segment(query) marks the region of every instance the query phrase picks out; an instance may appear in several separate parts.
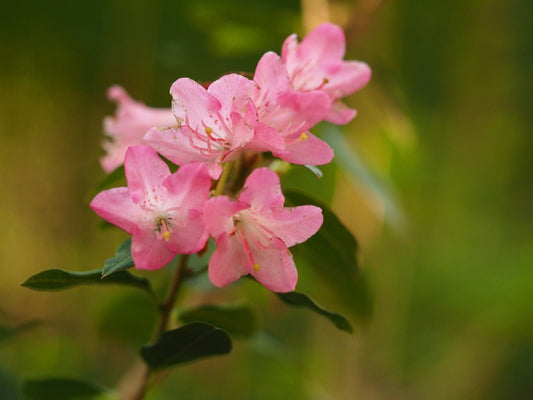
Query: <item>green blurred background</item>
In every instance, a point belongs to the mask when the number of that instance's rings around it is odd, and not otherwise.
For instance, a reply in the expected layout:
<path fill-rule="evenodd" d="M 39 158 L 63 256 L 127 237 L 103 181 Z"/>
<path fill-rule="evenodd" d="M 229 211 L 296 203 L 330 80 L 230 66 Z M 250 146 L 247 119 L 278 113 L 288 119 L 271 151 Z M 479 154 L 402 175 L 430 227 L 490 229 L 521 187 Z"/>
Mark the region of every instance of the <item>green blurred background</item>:
<path fill-rule="evenodd" d="M 98 269 L 127 235 L 115 230 L 99 230 L 99 221 L 88 206 L 92 188 L 104 177 L 98 165 L 103 117 L 115 111 L 104 95 L 107 87 L 118 82 L 134 97 L 152 106 L 169 107 L 169 86 L 179 76 L 208 82 L 227 72 L 252 71 L 261 55 L 270 49 L 279 52 L 283 39 L 293 32 L 303 33 L 302 16 L 309 21 L 327 7 L 331 20 L 344 26 L 347 36 L 347 58 L 367 61 L 374 71 L 370 85 L 347 100 L 360 114 L 342 130 L 374 178 L 355 181 L 331 168 L 338 182 L 331 206 L 361 241 L 364 273 L 373 302 L 372 313 L 348 310 L 357 330 L 353 339 L 318 316 L 287 308 L 267 293 L 249 285 L 216 291 L 188 288 L 182 300 L 187 304 L 246 298 L 259 315 L 258 323 L 263 332 L 254 338 L 236 342 L 233 354 L 176 369 L 148 399 L 533 399 L 533 293 L 532 136 L 533 2 L 506 0 L 451 0 L 443 2 L 404 0 L 305 1 L 303 10 L 298 0 L 164 1 L 18 1 L 0 5 L 0 222 L 0 326 L 16 326 L 37 318 L 42 325 L 0 342 L 0 399 L 20 399 L 18 384 L 25 379 L 51 375 L 84 376 L 113 388 L 135 358 L 136 347 L 150 338 L 153 305 L 134 289 L 83 288 L 57 293 L 33 292 L 18 286 L 27 277 L 45 268 Z M 399 208 L 403 220 L 385 206 L 391 202 Z M 376 192 L 374 183 L 388 190 Z M 155 279 L 166 280 L 164 270 Z"/>

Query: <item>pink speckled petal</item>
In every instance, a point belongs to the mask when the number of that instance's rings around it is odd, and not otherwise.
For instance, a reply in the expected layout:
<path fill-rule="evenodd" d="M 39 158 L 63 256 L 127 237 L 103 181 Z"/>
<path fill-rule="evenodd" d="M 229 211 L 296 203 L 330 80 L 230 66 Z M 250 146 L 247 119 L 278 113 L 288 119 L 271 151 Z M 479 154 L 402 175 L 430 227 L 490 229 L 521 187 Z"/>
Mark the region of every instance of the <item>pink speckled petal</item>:
<path fill-rule="evenodd" d="M 242 191 L 239 197 L 240 201 L 250 204 L 252 209 L 264 209 L 269 210 L 278 207 L 282 207 L 285 200 L 281 190 L 280 180 L 277 174 L 268 168 L 263 167 L 254 170 L 247 178 Z"/>
<path fill-rule="evenodd" d="M 295 289 L 298 278 L 298 273 L 292 255 L 285 244 L 278 238 L 272 238 L 271 245 L 267 248 L 254 247 L 251 243 L 251 249 L 255 263 L 249 270 L 250 274 L 265 287 L 275 292 L 290 292 Z"/>
<path fill-rule="evenodd" d="M 90 206 L 99 216 L 122 229 L 128 233 L 132 234 L 139 220 L 142 219 L 143 214 L 139 208 L 132 200 L 126 187 L 114 188 L 101 192 L 91 201 Z"/>
<path fill-rule="evenodd" d="M 225 286 L 237 280 L 242 276 L 249 274 L 245 266 L 246 262 L 246 257 L 243 251 L 241 242 L 233 235 L 229 236 L 223 233 L 216 242 L 216 248 L 210 259 L 208 270 L 208 275 L 212 284 L 219 287 Z"/>
<path fill-rule="evenodd" d="M 235 232 L 235 228 L 233 222 L 232 217 L 240 211 L 249 207 L 249 205 L 241 201 L 235 201 L 225 196 L 217 196 L 208 200 L 204 207 L 203 216 L 206 227 L 211 236 L 213 236 L 215 239 L 224 233 L 229 235 Z"/>
<path fill-rule="evenodd" d="M 125 161 L 125 173 L 130 194 L 134 202 L 137 203 L 151 193 L 157 188 L 166 177 L 170 175 L 170 171 L 168 165 L 160 159 L 155 150 L 147 146 L 132 146 L 127 150 Z"/>
<path fill-rule="evenodd" d="M 151 229 L 143 229 L 137 228 L 133 233 L 131 251 L 133 259 L 135 263 L 135 267 L 139 269 L 152 270 L 163 268 L 165 266 L 175 257 L 177 253 L 170 250 L 167 246 L 165 241 L 158 238 L 155 230 Z"/>

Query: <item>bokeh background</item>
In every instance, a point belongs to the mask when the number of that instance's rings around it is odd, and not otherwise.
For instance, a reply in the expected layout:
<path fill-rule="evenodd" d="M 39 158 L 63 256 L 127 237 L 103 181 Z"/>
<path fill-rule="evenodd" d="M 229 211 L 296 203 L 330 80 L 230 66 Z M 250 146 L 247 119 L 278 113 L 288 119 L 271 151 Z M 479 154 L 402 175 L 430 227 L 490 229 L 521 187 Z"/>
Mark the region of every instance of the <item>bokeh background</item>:
<path fill-rule="evenodd" d="M 355 323 L 356 335 L 352 338 L 314 314 L 288 308 L 264 291 L 247 284 L 221 291 L 187 289 L 182 303 L 244 299 L 257 311 L 260 335 L 236 343 L 233 354 L 175 369 L 148 399 L 488 399 L 533 399 L 533 156 L 533 94 L 533 2 L 514 0 L 450 0 L 442 2 L 411 0 L 296 1 L 288 0 L 169 1 L 110 0 L 37 2 L 24 0 L 2 2 L 0 13 L 0 326 L 16 326 L 35 319 L 42 324 L 0 342 L 0 399 L 21 399 L 19 384 L 25 379 L 55 375 L 82 376 L 114 388 L 136 357 L 136 347 L 150 338 L 153 305 L 134 289 L 82 288 L 56 293 L 38 293 L 20 287 L 21 281 L 45 268 L 80 270 L 99 269 L 126 235 L 114 229 L 100 230 L 100 222 L 88 206 L 94 186 L 105 176 L 98 165 L 103 117 L 115 111 L 104 95 L 110 84 L 120 83 L 136 98 L 152 106 L 169 107 L 169 85 L 180 76 L 207 82 L 234 70 L 252 72 L 260 56 L 269 49 L 279 52 L 283 39 L 293 32 L 301 33 L 326 19 L 344 26 L 347 37 L 347 58 L 367 61 L 374 71 L 370 85 L 347 100 L 360 114 L 342 130 L 363 166 L 358 180 L 334 167 L 326 172 L 337 181 L 330 205 L 359 239 L 367 302 L 363 308 L 347 309 L 335 304 Z M 165 282 L 165 271 L 152 278 Z"/>

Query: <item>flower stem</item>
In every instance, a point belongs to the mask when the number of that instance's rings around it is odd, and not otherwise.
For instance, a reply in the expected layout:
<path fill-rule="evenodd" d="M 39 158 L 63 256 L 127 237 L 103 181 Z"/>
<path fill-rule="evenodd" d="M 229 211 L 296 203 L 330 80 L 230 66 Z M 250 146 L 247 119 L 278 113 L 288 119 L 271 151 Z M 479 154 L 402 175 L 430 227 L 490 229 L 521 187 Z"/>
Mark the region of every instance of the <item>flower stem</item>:
<path fill-rule="evenodd" d="M 154 342 L 156 342 L 165 331 L 167 329 L 169 318 L 182 282 L 187 272 L 186 265 L 190 255 L 181 255 L 170 285 L 167 294 L 166 298 L 160 307 L 161 314 L 156 332 L 154 336 Z"/>
<path fill-rule="evenodd" d="M 165 300 L 161 303 L 159 308 L 160 312 L 158 323 L 153 338 L 152 342 L 156 343 L 167 329 L 171 313 L 184 277 L 188 274 L 186 265 L 190 255 L 181 255 L 177 266 L 174 272 Z M 153 376 L 153 372 L 146 364 L 142 363 L 141 367 L 143 371 L 139 371 L 139 365 L 135 366 L 131 371 L 131 382 L 129 383 L 137 388 L 133 391 L 127 391 L 130 392 L 119 397 L 123 400 L 143 400 L 150 385 Z M 127 374 L 126 378 L 121 381 L 127 384 L 129 380 L 128 378 L 130 374 Z"/>
<path fill-rule="evenodd" d="M 232 162 L 229 162 L 224 164 L 223 171 L 218 181 L 215 189 L 214 196 L 218 196 L 218 195 L 222 194 L 224 188 L 230 172 L 233 164 Z"/>

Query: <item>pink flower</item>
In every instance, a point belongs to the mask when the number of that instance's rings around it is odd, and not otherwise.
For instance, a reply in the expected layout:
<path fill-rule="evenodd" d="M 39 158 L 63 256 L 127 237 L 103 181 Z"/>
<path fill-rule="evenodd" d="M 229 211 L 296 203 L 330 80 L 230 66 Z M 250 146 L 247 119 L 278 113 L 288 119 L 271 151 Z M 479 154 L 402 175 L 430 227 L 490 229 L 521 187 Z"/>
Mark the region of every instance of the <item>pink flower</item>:
<path fill-rule="evenodd" d="M 109 99 L 117 103 L 116 115 L 113 117 L 106 117 L 104 120 L 104 130 L 109 139 L 103 142 L 103 147 L 107 154 L 101 158 L 101 165 L 105 172 L 109 173 L 124 163 L 124 157 L 129 146 L 144 144 L 143 137 L 147 130 L 154 126 L 162 126 L 166 127 L 176 125 L 176 121 L 170 109 L 159 109 L 147 107 L 143 104 L 132 99 L 122 87 L 118 86 L 111 86 L 107 93 Z"/>
<path fill-rule="evenodd" d="M 283 138 L 285 145 L 283 150 L 270 149 L 274 155 L 291 163 L 299 164 L 320 165 L 329 163 L 333 157 L 333 151 L 326 143 L 307 131 L 309 129 L 325 118 L 331 106 L 331 102 L 327 94 L 321 91 L 313 90 L 304 92 L 295 90 L 291 86 L 285 66 L 279 56 L 272 52 L 267 52 L 260 60 L 256 68 L 254 79 L 257 85 L 253 93 L 253 99 L 258 111 L 260 121 L 276 129 Z"/>
<path fill-rule="evenodd" d="M 353 93 L 366 85 L 370 79 L 371 71 L 366 63 L 357 61 L 343 61 L 345 53 L 345 37 L 341 28 L 330 23 L 324 23 L 313 30 L 299 44 L 295 34 L 289 36 L 285 41 L 282 48 L 282 58 L 286 65 L 292 87 L 297 90 L 303 91 L 320 90 L 327 94 L 332 101 L 332 105 L 326 118 L 328 121 L 338 124 L 344 124 L 351 120 L 356 115 L 356 111 L 345 106 L 339 99 Z"/>
<path fill-rule="evenodd" d="M 221 163 L 233 160 L 245 149 L 261 151 L 284 148 L 284 141 L 275 130 L 259 122 L 255 106 L 249 97 L 255 83 L 240 75 L 229 74 L 212 83 L 207 90 L 199 84 L 188 78 L 178 79 L 172 86 L 170 91 L 173 98 L 173 112 L 179 126 L 175 129 L 162 129 L 153 128 L 146 133 L 144 140 L 161 154 L 178 165 L 184 165 L 193 162 L 205 163 L 212 178 L 217 179 L 222 172 Z"/>
<path fill-rule="evenodd" d="M 203 164 L 194 164 L 183 166 L 176 173 L 171 174 L 168 165 L 160 159 L 154 150 L 146 146 L 133 146 L 128 149 L 125 159 L 125 171 L 128 187 L 115 188 L 101 192 L 92 201 L 90 205 L 98 215 L 132 235 L 132 256 L 137 268 L 151 270 L 161 268 L 171 261 L 176 254 L 192 254 L 203 248 L 208 237 L 201 217 L 203 208 L 208 197 L 211 180 Z"/>
<path fill-rule="evenodd" d="M 217 247 L 211 257 L 209 265 L 209 278 L 215 286 L 224 286 L 239 279 L 243 275 L 250 274 L 263 285 L 272 291 L 281 292 L 293 291 L 297 282 L 297 271 L 291 254 L 287 248 L 304 241 L 317 232 L 323 221 L 321 209 L 315 206 L 283 207 L 284 200 L 278 176 L 272 171 L 266 168 L 260 168 L 253 171 L 246 180 L 244 187 L 237 200 L 232 200 L 224 195 L 209 199 L 204 208 L 204 220 L 208 231 L 215 239 Z"/>

